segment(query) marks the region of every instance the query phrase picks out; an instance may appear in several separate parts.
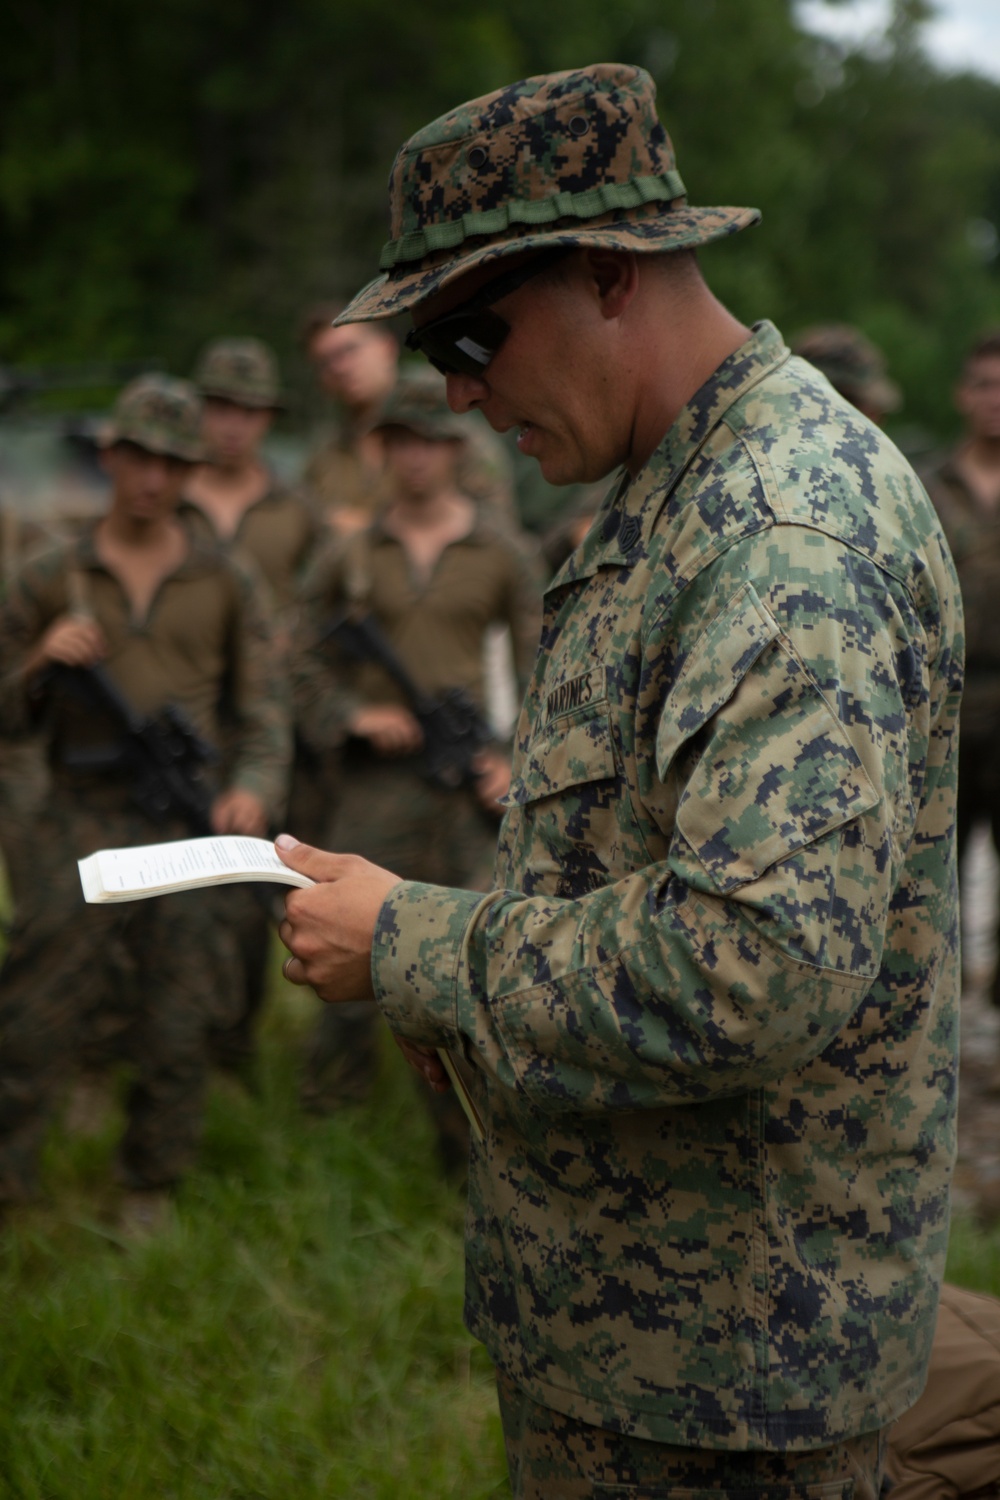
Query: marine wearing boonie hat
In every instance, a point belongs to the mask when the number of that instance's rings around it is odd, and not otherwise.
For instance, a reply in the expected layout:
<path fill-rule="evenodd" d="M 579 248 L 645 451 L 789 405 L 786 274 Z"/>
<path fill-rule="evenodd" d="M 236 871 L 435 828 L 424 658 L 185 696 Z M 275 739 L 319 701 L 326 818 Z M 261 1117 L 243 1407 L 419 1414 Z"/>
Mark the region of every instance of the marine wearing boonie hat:
<path fill-rule="evenodd" d="M 654 80 L 641 67 L 602 63 L 588 68 L 531 77 L 455 108 L 413 135 L 398 152 L 389 183 L 391 235 L 381 255 L 382 274 L 363 289 L 334 322 L 340 324 L 388 317 L 414 306 L 473 268 L 525 250 L 588 246 L 652 253 L 698 247 L 756 223 L 761 216 L 755 208 L 689 206 L 670 138 L 656 116 Z"/>
<path fill-rule="evenodd" d="M 821 371 L 836 389 L 849 400 L 885 414 L 897 411 L 903 403 L 899 387 L 887 376 L 884 356 L 874 343 L 859 329 L 849 324 L 823 324 L 807 328 L 792 341 L 792 352 L 807 360 Z"/>
<path fill-rule="evenodd" d="M 278 409 L 283 405 L 276 356 L 266 344 L 254 338 L 222 338 L 212 342 L 202 351 L 197 364 L 194 380 L 202 397 L 221 399 L 252 409 Z"/>
<path fill-rule="evenodd" d="M 445 381 L 428 371 L 426 374 L 408 374 L 402 377 L 385 403 L 372 430 L 384 432 L 388 429 L 404 429 L 431 441 L 465 441 L 469 435 L 469 419 L 455 414 L 447 403 Z"/>
<path fill-rule="evenodd" d="M 193 463 L 199 462 L 205 457 L 200 432 L 202 405 L 196 389 L 188 382 L 154 372 L 137 378 L 123 389 L 116 401 L 110 421 L 102 433 L 102 446 L 125 442 L 131 443 L 153 454 Z"/>

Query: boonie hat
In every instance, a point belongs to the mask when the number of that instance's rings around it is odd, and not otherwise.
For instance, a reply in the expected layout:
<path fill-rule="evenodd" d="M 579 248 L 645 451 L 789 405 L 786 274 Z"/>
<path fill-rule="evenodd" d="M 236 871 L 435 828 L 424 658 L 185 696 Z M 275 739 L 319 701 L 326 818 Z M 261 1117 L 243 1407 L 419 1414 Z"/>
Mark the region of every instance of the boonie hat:
<path fill-rule="evenodd" d="M 277 360 L 272 350 L 262 341 L 252 338 L 223 338 L 211 342 L 202 352 L 195 371 L 195 381 L 201 396 L 218 398 L 252 409 L 272 409 L 282 406 Z"/>
<path fill-rule="evenodd" d="M 453 412 L 447 403 L 445 381 L 429 371 L 425 373 L 408 373 L 400 378 L 384 405 L 372 430 L 377 431 L 395 427 L 405 429 L 431 441 L 464 440 L 469 436 L 469 420 Z"/>
<path fill-rule="evenodd" d="M 817 367 L 837 390 L 849 400 L 861 402 L 879 412 L 890 413 L 900 409 L 902 397 L 899 387 L 887 376 L 885 359 L 878 347 L 857 328 L 847 324 L 825 324 L 812 326 L 797 336 L 792 343 L 792 351 Z"/>
<path fill-rule="evenodd" d="M 671 141 L 655 113 L 655 84 L 645 69 L 617 64 L 603 65 L 532 77 L 457 107 L 413 135 L 398 152 L 389 181 L 390 237 L 381 254 L 382 275 L 365 287 L 334 322 L 345 323 L 389 317 L 415 305 L 474 267 L 517 252 L 559 246 L 592 246 L 651 253 L 696 247 L 731 234 L 760 220 L 758 209 L 689 206 Z"/>
<path fill-rule="evenodd" d="M 130 442 L 153 454 L 193 462 L 202 461 L 204 451 L 200 435 L 202 404 L 197 392 L 189 382 L 152 372 L 137 378 L 124 388 L 116 401 L 110 421 L 102 433 L 102 444 L 110 446 L 118 442 Z"/>

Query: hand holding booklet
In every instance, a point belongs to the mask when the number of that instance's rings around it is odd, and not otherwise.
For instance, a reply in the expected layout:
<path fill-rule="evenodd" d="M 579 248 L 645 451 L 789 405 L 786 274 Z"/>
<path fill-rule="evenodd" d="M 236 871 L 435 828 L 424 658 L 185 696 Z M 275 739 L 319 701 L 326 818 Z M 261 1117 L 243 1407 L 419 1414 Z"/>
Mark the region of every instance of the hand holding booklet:
<path fill-rule="evenodd" d="M 268 881 L 303 888 L 312 887 L 317 882 L 284 864 L 269 840 L 237 835 L 220 835 L 141 846 L 101 850 L 77 862 L 85 900 L 89 903 L 121 902 L 152 897 L 196 888 L 251 881 Z M 440 1047 L 437 1051 L 472 1128 L 480 1141 L 484 1138 L 483 1121 L 456 1064 L 446 1049 Z"/>

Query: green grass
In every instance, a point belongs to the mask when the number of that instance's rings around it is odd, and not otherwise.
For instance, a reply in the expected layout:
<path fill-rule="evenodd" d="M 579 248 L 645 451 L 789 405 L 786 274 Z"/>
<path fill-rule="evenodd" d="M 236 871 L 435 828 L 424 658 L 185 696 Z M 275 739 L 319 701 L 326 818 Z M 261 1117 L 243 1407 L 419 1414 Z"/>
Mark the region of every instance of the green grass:
<path fill-rule="evenodd" d="M 319 1122 L 303 1120 L 296 1102 L 296 1056 L 314 1002 L 279 985 L 265 1027 L 259 1097 L 213 1090 L 200 1169 L 183 1185 L 169 1227 L 143 1245 L 126 1245 L 114 1228 L 116 1192 L 109 1179 L 119 1120 L 94 1137 L 73 1139 L 55 1128 L 44 1162 L 50 1204 L 14 1215 L 0 1239 L 0 1496 L 34 1500 L 309 1500 L 313 1497 L 481 1497 L 508 1494 L 491 1369 L 462 1328 L 461 1196 L 438 1178 L 429 1126 L 407 1069 L 390 1042 L 385 1050 L 378 1105 Z"/>

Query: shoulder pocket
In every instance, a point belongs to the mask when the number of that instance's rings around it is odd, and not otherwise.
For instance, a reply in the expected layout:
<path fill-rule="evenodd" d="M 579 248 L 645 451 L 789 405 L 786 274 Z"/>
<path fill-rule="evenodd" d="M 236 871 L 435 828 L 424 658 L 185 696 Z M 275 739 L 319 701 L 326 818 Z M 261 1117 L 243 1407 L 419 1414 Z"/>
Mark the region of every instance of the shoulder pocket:
<path fill-rule="evenodd" d="M 657 737 L 657 768 L 663 778 L 684 743 L 699 734 L 698 754 L 680 789 L 676 825 L 719 891 L 726 893 L 758 877 L 774 864 L 877 805 L 880 799 L 841 723 L 803 663 L 748 583 L 709 627 L 689 657 L 666 703 Z"/>

